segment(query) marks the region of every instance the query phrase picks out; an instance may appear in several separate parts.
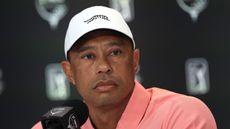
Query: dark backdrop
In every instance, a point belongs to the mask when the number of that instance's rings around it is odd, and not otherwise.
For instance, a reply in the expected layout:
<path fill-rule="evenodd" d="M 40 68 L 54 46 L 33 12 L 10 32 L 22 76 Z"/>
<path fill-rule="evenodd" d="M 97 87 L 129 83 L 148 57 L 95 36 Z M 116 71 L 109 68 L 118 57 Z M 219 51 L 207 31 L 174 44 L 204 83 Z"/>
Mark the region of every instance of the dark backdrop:
<path fill-rule="evenodd" d="M 200 14 L 197 23 L 192 22 L 190 16 L 180 8 L 175 0 L 171 1 L 167 0 L 149 0 L 145 1 L 134 1 L 135 19 L 129 23 L 135 39 L 137 46 L 141 51 L 140 73 L 144 86 L 149 87 L 156 86 L 177 92 L 187 94 L 185 72 L 185 61 L 189 58 L 205 58 L 209 64 L 210 91 L 206 94 L 200 95 L 193 95 L 204 101 L 210 108 L 213 113 L 218 125 L 218 129 L 229 129 L 228 118 L 230 106 L 230 94 L 230 67 L 230 4 L 229 0 L 210 0 L 207 8 Z M 0 101 L 0 128 L 5 129 L 22 129 L 31 128 L 34 123 L 46 112 L 52 107 L 63 102 L 61 101 L 52 101 L 47 98 L 45 86 L 45 67 L 50 63 L 58 63 L 64 59 L 64 54 L 63 45 L 65 33 L 69 21 L 72 16 L 81 10 L 91 5 L 102 5 L 109 6 L 109 2 L 105 0 L 65 0 L 69 9 L 67 15 L 61 20 L 57 29 L 52 30 L 47 22 L 40 17 L 35 8 L 35 0 L 20 0 L 18 1 L 1 1 L 0 8 L 1 20 L 0 63 L 0 80 L 1 84 Z M 70 98 L 79 98 L 78 94 L 71 87 L 71 94 Z"/>

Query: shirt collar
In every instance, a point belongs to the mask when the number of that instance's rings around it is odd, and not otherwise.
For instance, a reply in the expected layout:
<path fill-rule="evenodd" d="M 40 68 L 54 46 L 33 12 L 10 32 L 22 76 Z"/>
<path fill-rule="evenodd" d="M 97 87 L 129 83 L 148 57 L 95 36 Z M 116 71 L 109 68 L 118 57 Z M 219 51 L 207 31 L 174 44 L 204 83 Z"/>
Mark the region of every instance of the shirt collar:
<path fill-rule="evenodd" d="M 135 81 L 135 85 L 133 93 L 131 97 L 121 118 L 118 123 L 117 128 L 118 129 L 123 128 L 127 129 L 128 128 L 136 128 L 141 121 L 145 113 L 151 97 L 150 96 L 150 95 L 145 89 L 139 82 Z"/>

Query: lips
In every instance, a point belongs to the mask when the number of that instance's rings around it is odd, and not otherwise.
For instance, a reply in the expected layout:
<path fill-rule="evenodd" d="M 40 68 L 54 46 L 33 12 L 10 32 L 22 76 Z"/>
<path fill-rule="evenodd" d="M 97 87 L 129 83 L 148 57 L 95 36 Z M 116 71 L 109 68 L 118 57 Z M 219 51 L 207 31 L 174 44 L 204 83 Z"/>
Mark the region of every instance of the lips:
<path fill-rule="evenodd" d="M 117 85 L 114 81 L 110 80 L 106 81 L 99 81 L 96 85 L 94 89 L 98 91 L 99 92 L 108 92 L 112 90 L 113 90 L 113 87 L 114 89 Z"/>

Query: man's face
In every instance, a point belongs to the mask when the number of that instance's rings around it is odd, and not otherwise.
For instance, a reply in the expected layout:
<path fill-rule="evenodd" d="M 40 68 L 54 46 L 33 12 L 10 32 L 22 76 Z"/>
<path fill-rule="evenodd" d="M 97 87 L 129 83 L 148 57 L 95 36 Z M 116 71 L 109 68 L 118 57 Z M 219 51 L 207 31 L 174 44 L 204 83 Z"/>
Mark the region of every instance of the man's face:
<path fill-rule="evenodd" d="M 127 103 L 132 93 L 134 85 L 134 79 L 136 70 L 138 66 L 139 58 L 139 50 L 133 50 L 131 41 L 126 38 L 106 32 L 95 31 L 90 33 L 87 37 L 79 41 L 77 46 L 71 49 L 69 53 L 69 62 L 65 61 L 63 68 L 65 72 L 70 80 L 75 86 L 82 97 L 88 106 L 98 107 L 105 106 L 115 106 L 123 103 Z"/>

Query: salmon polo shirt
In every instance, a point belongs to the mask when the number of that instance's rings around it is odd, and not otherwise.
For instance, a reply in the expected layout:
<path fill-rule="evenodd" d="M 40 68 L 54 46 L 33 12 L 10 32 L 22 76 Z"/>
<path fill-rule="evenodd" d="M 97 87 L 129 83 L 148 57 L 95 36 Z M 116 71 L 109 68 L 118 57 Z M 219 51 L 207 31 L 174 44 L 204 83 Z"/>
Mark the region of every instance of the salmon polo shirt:
<path fill-rule="evenodd" d="M 194 97 L 184 95 L 158 88 L 152 88 L 146 89 L 139 83 L 135 81 L 135 86 L 134 91 L 117 125 L 116 129 L 218 129 L 214 118 L 211 112 L 207 106 L 200 100 Z M 89 117 L 86 123 L 80 129 L 94 129 L 91 123 Z M 40 122 L 31 129 L 42 129 Z M 104 128 L 106 129 L 106 124 Z"/>

